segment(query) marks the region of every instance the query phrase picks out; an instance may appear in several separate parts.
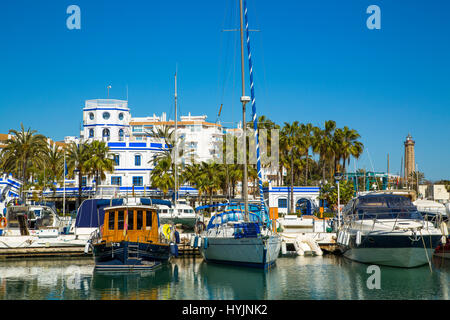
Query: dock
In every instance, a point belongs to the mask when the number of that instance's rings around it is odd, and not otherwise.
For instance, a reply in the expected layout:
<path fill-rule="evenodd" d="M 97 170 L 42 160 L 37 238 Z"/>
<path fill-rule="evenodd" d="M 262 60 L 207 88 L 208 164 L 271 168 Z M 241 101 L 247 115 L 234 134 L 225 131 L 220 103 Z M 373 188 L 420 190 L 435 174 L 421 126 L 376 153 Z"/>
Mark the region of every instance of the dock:
<path fill-rule="evenodd" d="M 75 257 L 83 258 L 88 257 L 92 257 L 92 251 L 87 254 L 84 251 L 84 247 L 76 246 L 67 246 L 65 247 L 51 247 L 19 248 L 4 248 L 0 249 L 0 260 L 12 259 L 17 258 L 46 258 Z"/>

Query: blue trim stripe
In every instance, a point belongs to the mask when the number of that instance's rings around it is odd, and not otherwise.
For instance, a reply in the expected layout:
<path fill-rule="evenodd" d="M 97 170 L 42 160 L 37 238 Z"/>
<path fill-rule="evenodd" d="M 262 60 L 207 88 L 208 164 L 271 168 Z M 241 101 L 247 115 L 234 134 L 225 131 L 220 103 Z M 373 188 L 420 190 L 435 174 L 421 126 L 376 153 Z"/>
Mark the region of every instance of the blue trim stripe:
<path fill-rule="evenodd" d="M 108 146 L 111 147 L 126 147 L 126 143 L 124 142 L 108 142 Z"/>
<path fill-rule="evenodd" d="M 148 145 L 145 143 L 140 143 L 134 142 L 130 142 L 129 145 L 129 147 L 145 147 Z"/>
<path fill-rule="evenodd" d="M 89 125 L 83 125 L 83 127 L 88 127 L 103 126 L 112 126 L 125 127 L 129 127 L 129 125 L 113 124 L 93 124 Z"/>
<path fill-rule="evenodd" d="M 102 110 L 119 111 L 127 111 L 127 112 L 131 110 L 129 109 L 113 108 L 104 108 L 98 107 L 100 108 L 92 108 L 88 109 L 84 108 L 83 111 L 89 111 Z"/>
<path fill-rule="evenodd" d="M 149 151 L 147 150 L 156 151 L 163 151 L 168 149 L 154 148 L 132 148 L 128 147 L 122 148 L 117 148 L 113 147 L 109 149 L 111 150 L 120 151 L 120 150 L 123 151 L 131 150 L 136 151 Z"/>

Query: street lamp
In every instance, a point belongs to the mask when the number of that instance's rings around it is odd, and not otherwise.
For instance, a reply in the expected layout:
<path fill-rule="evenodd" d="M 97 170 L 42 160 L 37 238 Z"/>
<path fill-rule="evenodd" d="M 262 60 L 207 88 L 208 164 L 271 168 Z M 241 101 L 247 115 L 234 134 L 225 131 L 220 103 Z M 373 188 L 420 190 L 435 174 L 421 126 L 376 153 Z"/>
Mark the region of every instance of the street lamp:
<path fill-rule="evenodd" d="M 343 177 L 340 172 L 336 172 L 334 177 L 337 182 L 338 194 L 338 229 L 340 226 L 341 222 L 341 218 L 340 201 L 340 181 Z"/>

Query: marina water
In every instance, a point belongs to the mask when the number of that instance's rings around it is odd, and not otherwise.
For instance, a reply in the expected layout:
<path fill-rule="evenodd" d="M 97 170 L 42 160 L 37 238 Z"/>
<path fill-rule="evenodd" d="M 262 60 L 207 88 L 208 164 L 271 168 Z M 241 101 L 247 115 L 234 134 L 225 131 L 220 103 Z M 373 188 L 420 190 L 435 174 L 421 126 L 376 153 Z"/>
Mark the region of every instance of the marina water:
<path fill-rule="evenodd" d="M 450 260 L 433 258 L 432 273 L 428 265 L 416 268 L 406 269 L 380 266 L 380 289 L 368 289 L 367 282 L 370 276 L 367 265 L 351 261 L 341 256 L 325 255 L 321 257 L 283 257 L 278 259 L 275 266 L 266 271 L 257 269 L 211 264 L 206 263 L 200 258 L 190 258 L 176 259 L 157 270 L 131 273 L 95 273 L 93 259 L 35 260 L 5 261 L 0 262 L 0 299 L 31 300 L 68 300 L 89 299 L 93 300 L 130 299 L 150 300 L 189 299 L 215 300 L 228 299 L 265 299 L 296 300 L 347 299 L 351 300 L 370 299 L 450 299 Z"/>

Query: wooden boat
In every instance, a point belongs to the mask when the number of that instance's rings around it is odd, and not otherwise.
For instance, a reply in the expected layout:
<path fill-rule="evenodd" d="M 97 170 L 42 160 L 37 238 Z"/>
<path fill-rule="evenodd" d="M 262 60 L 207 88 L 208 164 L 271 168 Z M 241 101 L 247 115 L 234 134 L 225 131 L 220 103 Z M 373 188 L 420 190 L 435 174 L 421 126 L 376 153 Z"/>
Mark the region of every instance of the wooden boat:
<path fill-rule="evenodd" d="M 100 229 L 100 233 L 94 233 L 90 241 L 95 261 L 95 270 L 145 270 L 152 269 L 168 261 L 171 256 L 176 253 L 176 244 L 170 242 L 170 235 L 166 235 L 159 230 L 159 219 L 156 206 L 137 204 L 134 205 L 129 204 L 125 205 L 113 206 L 105 208 L 104 222 Z"/>

